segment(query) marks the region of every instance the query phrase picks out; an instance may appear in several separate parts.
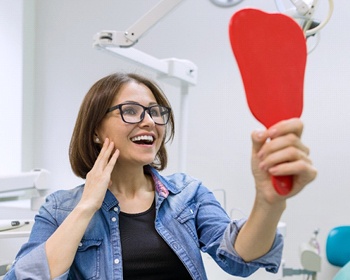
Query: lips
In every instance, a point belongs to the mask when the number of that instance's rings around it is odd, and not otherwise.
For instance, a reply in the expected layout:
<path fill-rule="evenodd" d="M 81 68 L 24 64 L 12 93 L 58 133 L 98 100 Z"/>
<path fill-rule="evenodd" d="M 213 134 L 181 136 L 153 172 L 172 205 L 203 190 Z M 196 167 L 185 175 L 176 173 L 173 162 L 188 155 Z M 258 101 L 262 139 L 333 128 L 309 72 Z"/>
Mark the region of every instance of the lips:
<path fill-rule="evenodd" d="M 137 136 L 133 137 L 132 136 L 131 141 L 137 144 L 152 145 L 154 141 L 155 140 L 153 136 L 149 135 L 141 135 Z"/>

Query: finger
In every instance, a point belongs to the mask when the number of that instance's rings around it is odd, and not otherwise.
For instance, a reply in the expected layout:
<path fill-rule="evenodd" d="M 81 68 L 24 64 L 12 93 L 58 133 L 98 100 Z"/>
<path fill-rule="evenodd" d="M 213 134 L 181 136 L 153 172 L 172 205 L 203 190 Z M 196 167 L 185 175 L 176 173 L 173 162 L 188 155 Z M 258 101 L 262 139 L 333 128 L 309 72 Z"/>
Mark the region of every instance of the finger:
<path fill-rule="evenodd" d="M 268 170 L 272 167 L 280 164 L 293 162 L 302 160 L 306 162 L 310 163 L 310 160 L 307 153 L 306 154 L 303 150 L 293 147 L 287 147 L 287 148 L 280 150 L 270 154 L 267 156 L 260 162 L 259 167 L 263 170 L 267 171 Z"/>
<path fill-rule="evenodd" d="M 275 167 L 271 168 L 271 175 L 276 176 L 293 175 L 293 187 L 291 193 L 287 196 L 289 197 L 293 196 L 302 190 L 304 187 L 315 179 L 317 175 L 317 171 L 315 167 L 303 161 L 298 161 L 291 164 L 280 165 Z"/>
<path fill-rule="evenodd" d="M 268 131 L 269 137 L 273 139 L 274 138 L 291 133 L 296 135 L 299 137 L 301 137 L 303 130 L 303 125 L 302 121 L 298 118 L 294 118 L 290 119 L 281 121 L 274 125 L 269 128 Z"/>
<path fill-rule="evenodd" d="M 110 142 L 108 138 L 107 137 L 103 143 L 102 147 L 100 151 L 97 159 L 99 159 L 103 158 L 104 155 L 110 143 L 108 142 Z"/>
<path fill-rule="evenodd" d="M 111 142 L 107 137 L 104 142 L 101 150 L 97 158 L 95 163 L 99 166 L 100 165 L 104 168 L 107 163 L 114 148 L 114 144 L 115 143 Z"/>
<path fill-rule="evenodd" d="M 297 135 L 291 133 L 287 135 L 278 137 L 273 139 L 267 143 L 260 150 L 258 155 L 260 159 L 264 159 L 270 155 L 279 151 L 283 151 L 284 149 L 288 149 L 293 148 L 299 150 L 307 155 L 309 155 L 309 148 L 302 143 Z"/>
<path fill-rule="evenodd" d="M 105 169 L 106 172 L 111 173 L 113 170 L 119 156 L 120 152 L 118 149 L 116 149 L 113 154 L 111 158 L 109 160 L 107 165 Z M 114 148 L 114 144 L 112 141 L 113 146 Z"/>
<path fill-rule="evenodd" d="M 310 171 L 315 170 L 310 159 L 308 158 L 302 158 L 304 159 L 297 160 L 290 162 L 285 162 L 274 166 L 268 169 L 268 171 L 271 175 L 276 176 L 295 175 L 306 174 L 310 169 Z"/>
<path fill-rule="evenodd" d="M 257 131 L 253 131 L 251 135 L 252 143 L 252 145 L 253 155 L 257 154 L 261 149 L 266 141 L 268 137 L 267 133 L 266 131 L 256 130 Z"/>

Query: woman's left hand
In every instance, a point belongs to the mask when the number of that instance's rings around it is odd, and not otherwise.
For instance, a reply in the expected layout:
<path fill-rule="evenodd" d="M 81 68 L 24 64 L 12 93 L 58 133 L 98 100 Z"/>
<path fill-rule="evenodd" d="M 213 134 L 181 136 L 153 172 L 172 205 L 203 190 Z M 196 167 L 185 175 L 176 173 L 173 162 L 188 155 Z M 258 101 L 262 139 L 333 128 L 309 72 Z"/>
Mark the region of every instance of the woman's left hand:
<path fill-rule="evenodd" d="M 303 124 L 300 119 L 294 118 L 277 123 L 268 129 L 263 131 L 253 131 L 252 136 L 253 147 L 252 150 L 252 169 L 255 181 L 257 192 L 257 196 L 264 199 L 269 203 L 273 203 L 279 201 L 284 200 L 299 193 L 302 189 L 316 177 L 317 173 L 309 157 L 309 148 L 302 143 L 301 138 L 303 128 Z M 273 187 L 271 180 L 271 176 L 284 176 L 289 175 L 293 176 L 293 186 L 291 192 L 284 196 L 279 195 Z"/>

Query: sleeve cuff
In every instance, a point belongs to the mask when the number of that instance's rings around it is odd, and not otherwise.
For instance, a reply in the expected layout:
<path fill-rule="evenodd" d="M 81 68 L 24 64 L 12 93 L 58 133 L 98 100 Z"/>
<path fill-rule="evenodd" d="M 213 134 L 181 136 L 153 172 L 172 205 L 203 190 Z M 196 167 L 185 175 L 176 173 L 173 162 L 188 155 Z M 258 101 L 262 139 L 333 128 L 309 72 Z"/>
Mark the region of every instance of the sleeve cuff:
<path fill-rule="evenodd" d="M 26 255 L 14 262 L 14 266 L 15 274 L 17 279 L 38 279 L 39 274 L 41 279 L 51 279 L 50 274 L 45 248 L 45 243 L 43 243 Z M 69 271 L 68 271 L 63 274 L 55 278 L 55 280 L 60 280 L 67 279 Z"/>
<path fill-rule="evenodd" d="M 233 221 L 229 224 L 226 230 L 222 241 L 218 249 L 218 254 L 225 258 L 232 259 L 236 262 L 251 268 L 252 269 L 265 268 L 267 272 L 277 273 L 281 262 L 283 249 L 283 237 L 277 230 L 274 242 L 269 252 L 263 256 L 248 263 L 243 260 L 237 253 L 232 245 L 235 241 L 237 237 L 239 231 L 245 223 L 246 219 L 240 219 L 242 220 Z"/>

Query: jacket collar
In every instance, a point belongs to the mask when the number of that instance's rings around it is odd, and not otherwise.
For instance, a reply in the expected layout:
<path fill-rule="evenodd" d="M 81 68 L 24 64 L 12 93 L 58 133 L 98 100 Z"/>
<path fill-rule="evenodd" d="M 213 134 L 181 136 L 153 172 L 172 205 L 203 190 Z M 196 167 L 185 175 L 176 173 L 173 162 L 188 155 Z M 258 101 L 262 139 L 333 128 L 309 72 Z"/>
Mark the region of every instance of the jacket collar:
<path fill-rule="evenodd" d="M 163 199 L 167 198 L 170 192 L 174 194 L 180 193 L 181 189 L 172 181 L 168 180 L 159 173 L 156 169 L 149 165 L 148 165 L 144 167 L 144 172 L 151 175 L 153 179 L 155 186 L 155 190 L 157 194 L 157 196 L 162 198 Z M 107 210 L 109 210 L 117 206 L 119 202 L 118 201 L 114 195 L 108 190 L 107 190 L 105 198 L 103 202 L 103 207 Z"/>
<path fill-rule="evenodd" d="M 182 190 L 175 183 L 162 176 L 156 169 L 151 166 L 148 165 L 144 167 L 145 171 L 145 173 L 147 173 L 151 175 L 154 181 L 155 185 L 155 189 L 157 193 L 165 198 L 169 195 L 169 192 L 176 194 L 180 192 Z"/>

